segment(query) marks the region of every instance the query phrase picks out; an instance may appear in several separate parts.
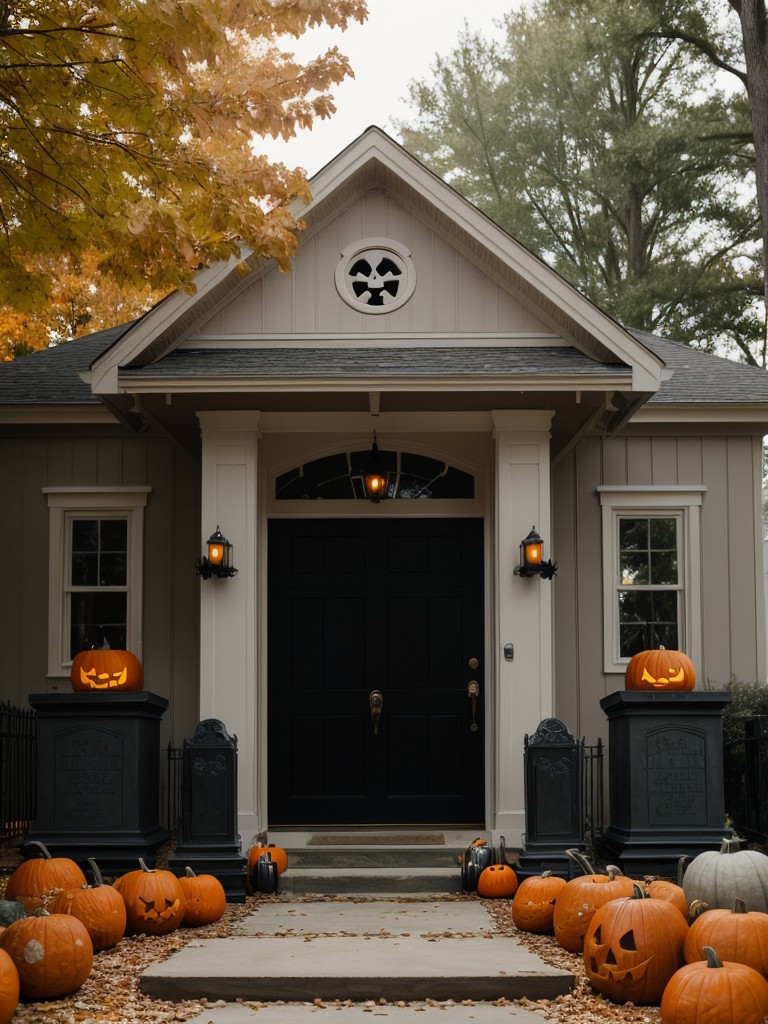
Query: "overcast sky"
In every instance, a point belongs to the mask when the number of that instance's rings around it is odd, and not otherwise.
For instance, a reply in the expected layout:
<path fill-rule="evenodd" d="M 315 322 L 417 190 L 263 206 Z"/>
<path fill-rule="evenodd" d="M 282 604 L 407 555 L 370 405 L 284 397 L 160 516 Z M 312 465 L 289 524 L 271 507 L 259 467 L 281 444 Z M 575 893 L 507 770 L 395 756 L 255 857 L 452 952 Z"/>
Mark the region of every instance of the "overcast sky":
<path fill-rule="evenodd" d="M 337 112 L 331 119 L 316 122 L 312 130 L 302 132 L 288 143 L 267 141 L 264 146 L 270 157 L 292 167 L 301 166 L 311 176 L 373 123 L 397 137 L 391 121 L 407 116 L 409 108 L 404 101 L 409 80 L 428 77 L 436 54 L 446 55 L 453 48 L 466 20 L 470 29 L 489 37 L 497 31 L 496 24 L 504 14 L 522 5 L 522 0 L 368 0 L 369 17 L 363 27 L 355 23 L 346 31 L 316 30 L 284 46 L 303 58 L 335 44 L 349 59 L 356 76 L 334 90 Z"/>

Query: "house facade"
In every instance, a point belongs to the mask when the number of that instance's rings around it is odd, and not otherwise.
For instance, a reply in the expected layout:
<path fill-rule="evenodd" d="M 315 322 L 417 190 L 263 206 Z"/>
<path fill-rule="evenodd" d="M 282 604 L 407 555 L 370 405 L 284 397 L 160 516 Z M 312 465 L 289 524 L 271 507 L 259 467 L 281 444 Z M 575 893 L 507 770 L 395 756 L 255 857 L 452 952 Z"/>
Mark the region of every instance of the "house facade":
<path fill-rule="evenodd" d="M 523 741 L 545 718 L 556 717 L 589 742 L 608 733 L 599 699 L 624 687 L 624 669 L 632 652 L 661 645 L 689 653 L 702 688 L 723 689 L 731 679 L 766 681 L 766 646 L 761 503 L 762 437 L 768 430 L 768 373 L 619 326 L 381 131 L 371 127 L 316 176 L 291 274 L 249 255 L 201 271 L 194 296 L 173 294 L 138 321 L 0 367 L 0 457 L 5 485 L 0 521 L 6 544 L 0 699 L 24 705 L 31 694 L 69 692 L 71 659 L 84 647 L 128 648 L 143 662 L 146 688 L 168 699 L 161 740 L 179 746 L 201 719 L 218 718 L 238 740 L 238 827 L 244 838 L 268 828 L 447 826 L 488 829 L 515 847 L 525 832 Z M 195 567 L 216 530 L 230 542 L 235 576 L 202 578 Z M 514 572 L 532 527 L 557 567 L 555 578 Z M 364 480 L 375 458 L 385 477 L 385 497 L 372 501 Z"/>

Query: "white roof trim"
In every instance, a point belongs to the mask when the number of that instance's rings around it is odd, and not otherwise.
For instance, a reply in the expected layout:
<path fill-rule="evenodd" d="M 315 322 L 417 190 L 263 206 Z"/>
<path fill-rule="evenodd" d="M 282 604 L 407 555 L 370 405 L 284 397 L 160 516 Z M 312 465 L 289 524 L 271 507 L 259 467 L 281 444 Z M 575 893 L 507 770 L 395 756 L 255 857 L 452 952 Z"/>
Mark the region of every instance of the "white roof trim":
<path fill-rule="evenodd" d="M 662 377 L 663 362 L 655 355 L 449 186 L 442 181 L 379 128 L 370 127 L 312 178 L 313 199 L 305 205 L 296 202 L 292 208 L 296 216 L 307 217 L 358 171 L 373 160 L 378 161 L 409 187 L 429 197 L 429 202 L 459 229 L 464 231 L 535 291 L 543 293 L 574 322 L 580 325 L 619 359 L 633 368 L 632 386 L 635 391 L 650 393 L 658 391 Z M 210 293 L 224 284 L 252 254 L 243 246 L 240 257 L 208 267 L 195 279 L 196 294 L 189 295 L 179 292 L 169 296 L 125 334 L 93 365 L 89 381 L 95 393 L 118 392 L 118 368 L 139 359 L 141 353 L 182 317 L 193 319 L 194 307 Z M 177 340 L 177 344 L 194 331 L 194 324 L 190 322 L 189 331 Z"/>

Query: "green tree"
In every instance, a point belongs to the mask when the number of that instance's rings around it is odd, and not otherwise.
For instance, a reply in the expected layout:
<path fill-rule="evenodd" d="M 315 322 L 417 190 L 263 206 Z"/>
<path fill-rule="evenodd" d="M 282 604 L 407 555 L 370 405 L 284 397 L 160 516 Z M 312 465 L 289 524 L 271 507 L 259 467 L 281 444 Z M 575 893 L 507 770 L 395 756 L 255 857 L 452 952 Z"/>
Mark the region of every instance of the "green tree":
<path fill-rule="evenodd" d="M 100 253 L 97 270 L 127 288 L 188 289 L 199 266 L 238 254 L 241 241 L 256 253 L 288 267 L 299 224 L 287 207 L 295 198 L 309 196 L 305 173 L 271 163 L 254 142 L 269 135 L 287 137 L 334 112 L 331 88 L 352 72 L 348 63 L 335 47 L 302 65 L 280 47 L 281 37 L 300 36 L 307 28 L 324 23 L 344 30 L 351 19 L 366 19 L 364 0 L 51 0 L 0 0 L 0 300 L 25 313 L 49 299 L 52 280 L 45 261 L 77 260 L 89 249 Z"/>
<path fill-rule="evenodd" d="M 416 119 L 398 125 L 404 144 L 594 301 L 626 325 L 669 334 L 705 348 L 731 343 L 750 362 L 762 356 L 764 306 L 759 251 L 759 220 L 752 190 L 743 185 L 754 175 L 749 114 L 744 97 L 727 95 L 719 88 L 711 62 L 682 42 L 653 35 L 663 13 L 682 17 L 689 0 L 540 0 L 529 7 L 505 16 L 503 41 L 496 44 L 466 30 L 450 55 L 436 59 L 432 80 L 411 83 L 410 96 Z"/>

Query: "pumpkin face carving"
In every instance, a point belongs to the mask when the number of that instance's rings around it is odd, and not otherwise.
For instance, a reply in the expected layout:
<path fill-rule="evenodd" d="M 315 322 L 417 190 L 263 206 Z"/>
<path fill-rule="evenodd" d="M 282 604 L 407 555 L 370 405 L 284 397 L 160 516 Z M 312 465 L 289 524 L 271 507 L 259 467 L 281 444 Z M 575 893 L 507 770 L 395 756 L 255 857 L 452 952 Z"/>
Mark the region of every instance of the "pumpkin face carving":
<path fill-rule="evenodd" d="M 149 869 L 140 857 L 140 869 L 123 875 L 114 884 L 125 902 L 128 933 L 166 934 L 179 927 L 186 913 L 186 900 L 178 879 L 172 872 L 164 869 Z"/>
<path fill-rule="evenodd" d="M 667 902 L 643 897 L 640 887 L 635 885 L 634 896 L 607 902 L 595 912 L 584 940 L 584 957 L 585 971 L 593 988 L 612 999 L 621 1002 L 631 1001 L 636 1004 L 658 1004 L 669 979 L 684 963 L 683 949 L 688 927 L 678 910 Z"/>
<path fill-rule="evenodd" d="M 143 670 L 138 658 L 129 651 L 113 649 L 81 651 L 73 660 L 70 675 L 72 687 L 75 692 L 109 691 L 141 691 L 144 685 Z"/>
<path fill-rule="evenodd" d="M 689 691 L 694 689 L 696 680 L 695 670 L 692 662 L 684 653 L 676 650 L 669 650 L 661 647 L 657 650 L 640 651 L 631 658 L 625 672 L 626 690 L 652 690 Z"/>

